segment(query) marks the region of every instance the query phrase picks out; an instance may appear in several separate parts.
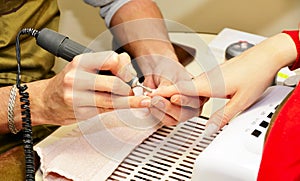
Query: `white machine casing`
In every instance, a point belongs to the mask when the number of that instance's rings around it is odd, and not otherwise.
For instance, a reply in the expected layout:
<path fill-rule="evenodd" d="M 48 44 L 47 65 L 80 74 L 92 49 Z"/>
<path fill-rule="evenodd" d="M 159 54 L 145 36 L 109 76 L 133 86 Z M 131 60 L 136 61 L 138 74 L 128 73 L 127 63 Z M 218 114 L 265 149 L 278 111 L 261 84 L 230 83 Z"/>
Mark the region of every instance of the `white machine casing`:
<path fill-rule="evenodd" d="M 258 172 L 263 150 L 265 135 L 273 114 L 278 106 L 292 89 L 291 87 L 275 86 L 268 89 L 260 99 L 252 106 L 231 121 L 227 127 L 222 131 L 198 157 L 194 165 L 192 180 L 231 181 L 236 181 L 240 180 L 247 181 L 255 181 L 257 177 Z"/>

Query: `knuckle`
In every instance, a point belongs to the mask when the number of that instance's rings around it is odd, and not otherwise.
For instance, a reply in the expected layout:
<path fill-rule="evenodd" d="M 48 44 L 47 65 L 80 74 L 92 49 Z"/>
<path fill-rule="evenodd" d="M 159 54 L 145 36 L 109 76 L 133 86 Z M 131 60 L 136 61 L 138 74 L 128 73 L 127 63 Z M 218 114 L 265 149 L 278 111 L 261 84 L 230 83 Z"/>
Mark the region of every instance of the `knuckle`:
<path fill-rule="evenodd" d="M 82 55 L 78 55 L 76 56 L 75 56 L 70 64 L 70 65 L 72 68 L 76 68 L 79 67 L 80 61 L 80 60 L 82 57 Z"/>
<path fill-rule="evenodd" d="M 128 101 L 129 107 L 135 108 L 139 108 L 140 106 L 140 104 L 139 104 L 141 100 L 137 97 L 133 97 L 135 96 L 131 97 L 130 97 Z"/>
<path fill-rule="evenodd" d="M 118 65 L 120 62 L 119 55 L 115 52 L 111 51 L 108 52 L 109 54 L 108 58 L 110 62 L 111 63 L 114 65 Z"/>
<path fill-rule="evenodd" d="M 63 84 L 64 86 L 68 87 L 73 84 L 73 83 L 75 79 L 74 72 L 72 71 L 68 72 L 67 72 L 64 77 L 63 80 Z"/>
<path fill-rule="evenodd" d="M 73 103 L 73 98 L 72 94 L 67 91 L 64 91 L 64 96 L 63 97 L 65 104 L 70 105 L 74 104 Z"/>
<path fill-rule="evenodd" d="M 96 106 L 99 107 L 107 109 L 108 108 L 113 108 L 114 106 L 114 99 L 112 99 L 106 96 L 97 96 L 96 99 Z"/>

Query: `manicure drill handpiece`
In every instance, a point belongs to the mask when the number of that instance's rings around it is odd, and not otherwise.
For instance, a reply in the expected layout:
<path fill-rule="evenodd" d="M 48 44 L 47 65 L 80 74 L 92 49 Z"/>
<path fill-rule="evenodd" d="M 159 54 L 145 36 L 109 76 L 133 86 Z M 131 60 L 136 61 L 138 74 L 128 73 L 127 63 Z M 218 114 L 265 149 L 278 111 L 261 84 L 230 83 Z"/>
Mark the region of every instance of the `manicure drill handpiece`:
<path fill-rule="evenodd" d="M 41 30 L 36 38 L 37 42 L 38 45 L 56 56 L 61 57 L 66 60 L 68 61 L 72 61 L 75 56 L 84 53 L 90 52 L 94 52 L 94 51 L 76 42 L 69 39 L 69 38 L 54 31 L 46 28 L 45 28 Z M 132 88 L 137 87 L 141 87 L 148 92 L 152 93 L 152 89 L 142 85 L 139 81 L 138 77 L 134 77 L 131 81 L 127 82 Z"/>

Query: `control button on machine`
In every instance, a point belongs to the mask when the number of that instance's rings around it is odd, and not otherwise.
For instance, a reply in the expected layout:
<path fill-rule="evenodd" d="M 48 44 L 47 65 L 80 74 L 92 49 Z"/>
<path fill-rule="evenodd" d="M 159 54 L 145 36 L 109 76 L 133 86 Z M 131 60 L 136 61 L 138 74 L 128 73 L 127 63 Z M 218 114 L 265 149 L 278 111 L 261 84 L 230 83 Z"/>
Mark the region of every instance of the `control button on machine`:
<path fill-rule="evenodd" d="M 269 124 L 268 122 L 264 121 L 263 121 L 258 125 L 264 128 L 267 128 Z"/>
<path fill-rule="evenodd" d="M 259 137 L 260 136 L 262 132 L 256 129 L 250 134 L 257 137 Z"/>
<path fill-rule="evenodd" d="M 246 41 L 238 41 L 238 42 L 230 44 L 226 49 L 225 52 L 225 56 L 226 60 L 228 60 L 232 58 L 237 56 L 248 49 L 254 46 L 254 44 L 252 44 Z"/>

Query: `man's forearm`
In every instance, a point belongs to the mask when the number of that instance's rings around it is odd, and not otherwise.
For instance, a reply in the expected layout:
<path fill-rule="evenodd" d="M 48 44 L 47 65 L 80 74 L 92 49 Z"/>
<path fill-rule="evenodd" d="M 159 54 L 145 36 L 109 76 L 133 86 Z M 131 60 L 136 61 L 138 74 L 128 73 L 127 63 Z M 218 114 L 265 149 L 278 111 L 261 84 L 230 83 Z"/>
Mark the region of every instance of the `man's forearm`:
<path fill-rule="evenodd" d="M 32 125 L 34 125 L 45 124 L 43 116 L 45 116 L 43 108 L 44 109 L 45 107 L 42 99 L 44 91 L 44 84 L 40 81 L 35 81 L 37 82 L 27 83 L 28 89 L 25 91 L 29 93 L 30 109 Z M 1 103 L 0 104 L 1 109 L 0 110 L 0 118 L 1 116 L 0 125 L 0 134 L 10 132 L 9 128 L 8 127 L 8 105 L 10 93 L 12 86 L 6 86 L 8 87 L 4 87 L 0 88 Z M 13 120 L 14 123 L 17 130 L 21 130 L 22 128 L 22 120 L 21 109 L 20 105 L 21 105 L 19 93 L 19 90 L 17 89 L 15 100 L 15 104 L 13 108 L 14 115 Z"/>
<path fill-rule="evenodd" d="M 110 23 L 111 30 L 119 45 L 125 48 L 128 53 L 135 57 L 143 56 L 150 54 L 157 54 L 168 57 L 174 60 L 177 60 L 173 47 L 169 39 L 168 33 L 161 13 L 159 9 L 155 3 L 151 0 L 132 0 L 121 7 L 115 14 L 112 19 Z"/>

